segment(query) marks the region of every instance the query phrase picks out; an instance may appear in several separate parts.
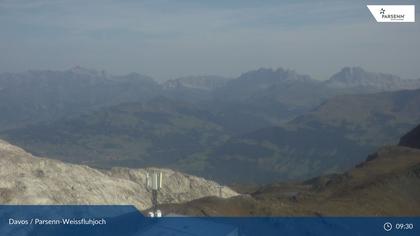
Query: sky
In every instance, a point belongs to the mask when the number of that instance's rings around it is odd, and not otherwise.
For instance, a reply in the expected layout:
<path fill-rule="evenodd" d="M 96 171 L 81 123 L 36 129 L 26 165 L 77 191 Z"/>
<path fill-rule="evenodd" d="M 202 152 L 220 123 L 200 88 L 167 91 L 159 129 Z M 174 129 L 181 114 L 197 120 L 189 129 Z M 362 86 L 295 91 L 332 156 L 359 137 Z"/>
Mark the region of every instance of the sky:
<path fill-rule="evenodd" d="M 111 74 L 142 73 L 161 80 L 190 75 L 217 75 L 235 77 L 247 71 L 262 67 L 275 68 L 282 67 L 323 80 L 328 78 L 345 66 L 360 66 L 370 71 L 396 74 L 404 78 L 420 78 L 420 23 L 376 23 L 365 4 L 418 4 L 415 0 L 376 1 L 346 0 L 300 0 L 164 0 L 0 0 L 0 72 L 15 72 L 38 69 L 64 70 L 76 66 L 105 70 Z M 418 9 L 415 16 L 419 19 Z"/>

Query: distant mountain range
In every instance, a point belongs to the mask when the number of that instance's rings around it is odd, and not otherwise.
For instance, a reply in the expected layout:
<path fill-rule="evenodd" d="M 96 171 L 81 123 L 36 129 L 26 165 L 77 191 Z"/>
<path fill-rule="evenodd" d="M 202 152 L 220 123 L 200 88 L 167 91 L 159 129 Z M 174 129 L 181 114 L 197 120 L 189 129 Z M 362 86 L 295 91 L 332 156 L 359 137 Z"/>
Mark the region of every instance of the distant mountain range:
<path fill-rule="evenodd" d="M 103 72 L 99 72 L 79 67 L 76 67 L 66 71 L 30 71 L 23 73 L 16 74 L 6 73 L 0 74 L 0 109 L 3 113 L 0 117 L 0 130 L 8 129 L 45 121 L 51 121 L 59 118 L 78 115 L 84 112 L 88 112 L 104 106 L 115 105 L 124 102 L 144 100 L 155 96 L 161 89 L 160 85 L 149 77 L 138 74 L 131 74 L 124 76 L 108 76 Z"/>
<path fill-rule="evenodd" d="M 420 79 L 412 80 L 402 79 L 397 76 L 389 74 L 377 73 L 368 72 L 359 67 L 345 67 L 339 72 L 335 74 L 328 80 L 325 83 L 328 87 L 338 89 L 360 89 L 366 91 L 388 91 L 420 88 Z"/>
<path fill-rule="evenodd" d="M 135 73 L 119 76 L 110 75 L 103 71 L 99 71 L 83 68 L 78 66 L 65 71 L 30 71 L 22 73 L 0 73 L 0 108 L 3 114 L 0 118 L 0 130 L 13 128 L 45 121 L 50 121 L 65 117 L 73 116 L 92 111 L 98 108 L 128 102 L 143 102 L 156 97 L 162 96 L 195 104 L 215 113 L 220 113 L 232 126 L 230 131 L 237 133 L 243 133 L 268 126 L 267 124 L 276 125 L 287 121 L 312 109 L 334 95 L 399 90 L 403 88 L 411 89 L 420 88 L 419 80 L 402 80 L 396 76 L 384 74 L 367 72 L 360 68 L 345 68 L 328 80 L 323 82 L 312 79 L 308 76 L 280 68 L 276 70 L 262 68 L 258 70 L 247 72 L 234 79 L 228 79 L 217 76 L 194 76 L 175 79 L 160 83 L 147 76 Z M 231 121 L 238 116 L 243 117 L 243 126 Z M 252 117 L 248 122 L 248 117 Z"/>
<path fill-rule="evenodd" d="M 224 182 L 249 182 L 264 183 L 279 179 L 302 179 L 325 173 L 341 171 L 359 162 L 361 158 L 382 145 L 395 143 L 399 137 L 420 121 L 420 90 L 399 90 L 405 86 L 416 89 L 416 80 L 403 80 L 391 75 L 367 72 L 359 68 L 345 68 L 327 81 L 318 81 L 290 70 L 280 69 L 261 69 L 245 73 L 234 79 L 209 76 L 179 78 L 159 84 L 149 77 L 134 73 L 122 76 L 113 76 L 103 72 L 77 67 L 66 71 L 33 71 L 16 74 L 0 74 L 0 106 L 2 113 L 0 120 L 0 136 L 38 155 L 47 156 L 74 163 L 82 163 L 97 167 L 129 166 L 141 167 L 148 166 L 169 167 Z"/>

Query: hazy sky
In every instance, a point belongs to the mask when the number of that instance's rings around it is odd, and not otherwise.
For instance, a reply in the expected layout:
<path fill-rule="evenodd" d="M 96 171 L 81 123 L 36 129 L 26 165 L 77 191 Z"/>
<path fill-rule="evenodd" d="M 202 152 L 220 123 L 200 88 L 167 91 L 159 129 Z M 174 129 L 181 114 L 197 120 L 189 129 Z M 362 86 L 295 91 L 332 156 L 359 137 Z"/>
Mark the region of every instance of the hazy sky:
<path fill-rule="evenodd" d="M 345 66 L 361 66 L 369 70 L 393 73 L 406 78 L 420 78 L 420 18 L 417 10 L 417 23 L 380 24 L 375 22 L 365 4 L 376 1 L 345 0 L 329 1 L 307 0 L 303 1 L 259 0 L 116 0 L 0 0 L 0 72 L 21 71 L 31 69 L 52 69 L 63 70 L 77 65 L 120 74 L 134 71 L 163 79 L 187 75 L 212 74 L 236 76 L 243 72 L 261 67 L 281 67 L 293 69 L 300 73 L 309 74 L 318 79 L 324 79 Z M 415 4 L 420 1 L 395 1 L 387 3 Z"/>

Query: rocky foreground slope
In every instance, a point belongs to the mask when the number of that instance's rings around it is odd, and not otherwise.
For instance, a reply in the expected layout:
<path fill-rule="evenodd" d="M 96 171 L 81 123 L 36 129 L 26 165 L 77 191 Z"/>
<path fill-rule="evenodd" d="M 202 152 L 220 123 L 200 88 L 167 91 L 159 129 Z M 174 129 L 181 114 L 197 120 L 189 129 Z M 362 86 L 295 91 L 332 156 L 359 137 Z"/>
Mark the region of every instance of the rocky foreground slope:
<path fill-rule="evenodd" d="M 118 204 L 127 204 L 134 205 L 141 210 L 151 207 L 151 194 L 146 190 L 145 179 L 147 169 L 139 169 L 117 168 L 107 171 L 94 169 L 83 165 L 75 165 L 49 159 L 36 157 L 20 148 L 0 140 L 0 204 Z M 215 182 L 177 172 L 167 169 L 159 169 L 164 174 L 164 184 L 158 198 L 160 203 L 179 203 L 209 196 L 219 196 L 219 185 Z M 222 187 L 222 197 L 226 198 L 239 195 L 228 187 Z"/>

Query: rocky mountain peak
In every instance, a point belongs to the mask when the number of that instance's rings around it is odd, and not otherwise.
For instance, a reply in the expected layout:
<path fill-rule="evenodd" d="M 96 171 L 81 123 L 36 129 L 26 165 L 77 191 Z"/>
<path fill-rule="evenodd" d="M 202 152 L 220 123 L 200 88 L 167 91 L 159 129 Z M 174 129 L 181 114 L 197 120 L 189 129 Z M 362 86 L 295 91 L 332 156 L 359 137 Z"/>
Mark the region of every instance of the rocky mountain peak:
<path fill-rule="evenodd" d="M 335 74 L 328 80 L 324 83 L 331 88 L 343 89 L 354 88 L 369 89 L 375 91 L 389 91 L 405 89 L 413 89 L 420 88 L 420 80 L 413 80 L 403 79 L 397 76 L 390 74 L 369 72 L 360 67 L 344 67 L 342 70 Z"/>

